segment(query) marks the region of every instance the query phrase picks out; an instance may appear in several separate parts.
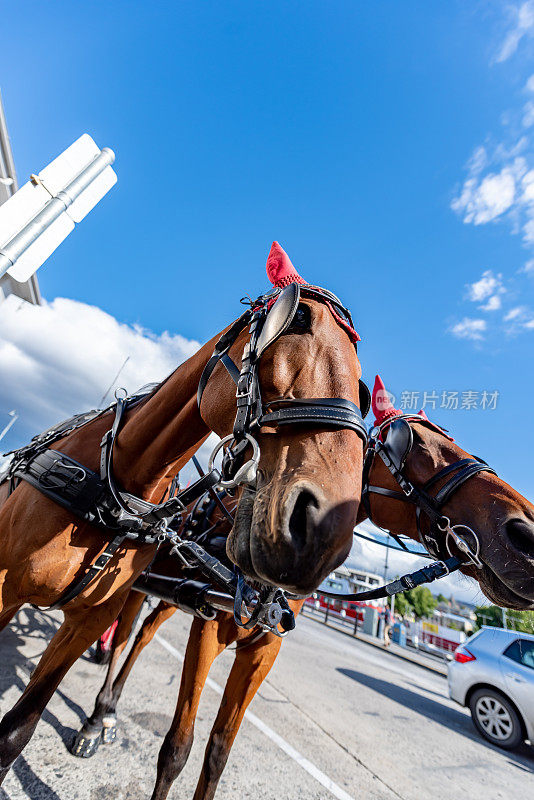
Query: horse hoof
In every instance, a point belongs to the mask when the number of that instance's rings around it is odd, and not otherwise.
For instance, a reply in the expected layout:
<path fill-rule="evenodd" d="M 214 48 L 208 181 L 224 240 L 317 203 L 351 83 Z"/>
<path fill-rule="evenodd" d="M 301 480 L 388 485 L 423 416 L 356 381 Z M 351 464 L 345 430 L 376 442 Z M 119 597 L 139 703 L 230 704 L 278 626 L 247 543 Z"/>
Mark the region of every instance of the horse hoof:
<path fill-rule="evenodd" d="M 112 744 L 116 740 L 117 734 L 117 720 L 115 716 L 107 716 L 103 718 L 103 726 L 101 734 L 101 744 Z"/>
<path fill-rule="evenodd" d="M 81 758 L 90 758 L 97 752 L 101 739 L 101 732 L 95 735 L 91 735 L 87 733 L 82 729 L 77 735 L 72 746 L 70 751 L 72 755 Z"/>

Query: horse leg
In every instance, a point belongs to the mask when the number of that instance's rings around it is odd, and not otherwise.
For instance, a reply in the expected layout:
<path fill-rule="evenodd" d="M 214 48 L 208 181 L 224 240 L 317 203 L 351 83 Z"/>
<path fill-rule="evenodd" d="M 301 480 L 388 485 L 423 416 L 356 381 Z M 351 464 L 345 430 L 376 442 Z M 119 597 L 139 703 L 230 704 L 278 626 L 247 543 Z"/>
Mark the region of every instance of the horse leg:
<path fill-rule="evenodd" d="M 235 738 L 246 710 L 271 668 L 278 654 L 282 639 L 268 635 L 257 642 L 237 651 L 234 663 L 228 678 L 218 714 L 212 729 L 205 753 L 202 770 L 194 796 L 194 800 L 212 800 Z"/>
<path fill-rule="evenodd" d="M 178 701 L 172 724 L 166 735 L 158 756 L 157 777 L 151 800 L 165 800 L 173 782 L 185 765 L 193 742 L 194 724 L 203 688 L 213 661 L 225 648 L 229 642 L 219 635 L 219 620 L 205 622 L 195 617 L 192 625 L 184 660 Z"/>
<path fill-rule="evenodd" d="M 160 626 L 176 612 L 177 607 L 162 601 L 158 605 L 147 617 L 144 622 L 135 639 L 134 643 L 123 664 L 117 678 L 113 684 L 112 693 L 112 704 L 111 708 L 113 715 L 115 715 L 116 707 L 121 695 L 126 681 L 137 659 L 144 648 L 150 643 Z M 105 723 L 102 734 L 102 742 L 107 743 L 106 735 L 107 729 Z M 109 741 L 114 741 L 115 736 L 114 734 Z"/>
<path fill-rule="evenodd" d="M 99 609 L 100 613 L 95 615 L 86 612 L 65 612 L 65 620 L 52 639 L 34 672 L 24 692 L 12 709 L 0 720 L 0 784 L 3 781 L 14 761 L 22 751 L 32 736 L 43 711 L 64 676 L 72 665 L 111 623 L 116 617 L 124 601 L 124 593 L 118 593 Z"/>
<path fill-rule="evenodd" d="M 95 754 L 100 743 L 111 743 L 116 737 L 116 718 L 115 711 L 118 698 L 114 696 L 113 683 L 116 669 L 121 655 L 126 647 L 136 619 L 145 598 L 143 594 L 131 590 L 119 615 L 119 620 L 113 638 L 111 656 L 107 671 L 105 680 L 97 696 L 92 714 L 87 719 L 75 739 L 71 748 L 71 753 L 77 757 L 88 758 Z"/>

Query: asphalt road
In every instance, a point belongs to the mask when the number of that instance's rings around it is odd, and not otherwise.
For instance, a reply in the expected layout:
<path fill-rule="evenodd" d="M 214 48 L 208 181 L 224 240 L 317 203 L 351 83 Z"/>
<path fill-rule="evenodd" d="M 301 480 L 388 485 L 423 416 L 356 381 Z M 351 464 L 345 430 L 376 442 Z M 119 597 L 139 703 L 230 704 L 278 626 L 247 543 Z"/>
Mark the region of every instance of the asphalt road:
<path fill-rule="evenodd" d="M 456 800 L 460 797 L 482 800 L 531 796 L 533 783 L 534 749 L 526 745 L 511 754 L 486 744 L 474 731 L 468 714 L 448 699 L 445 678 L 304 618 L 284 643 L 278 661 L 251 706 L 252 715 L 245 720 L 220 784 L 216 800 L 251 798 L 266 800 L 393 800 Z M 139 800 L 150 797 L 159 745 L 172 717 L 189 620 L 178 612 L 161 630 L 161 637 L 144 651 L 125 690 L 119 710 L 120 726 L 118 740 L 88 760 L 77 760 L 65 750 L 86 711 L 90 710 L 104 673 L 86 657 L 77 662 L 58 690 L 38 727 L 36 735 L 0 789 L 0 800 Z M 12 706 L 56 624 L 57 617 L 27 608 L 0 637 L 0 712 Z M 210 685 L 206 687 L 198 717 L 195 742 L 187 766 L 170 793 L 173 800 L 192 799 L 207 736 L 219 702 L 219 687 L 223 685 L 233 656 L 226 652 L 213 667 Z"/>

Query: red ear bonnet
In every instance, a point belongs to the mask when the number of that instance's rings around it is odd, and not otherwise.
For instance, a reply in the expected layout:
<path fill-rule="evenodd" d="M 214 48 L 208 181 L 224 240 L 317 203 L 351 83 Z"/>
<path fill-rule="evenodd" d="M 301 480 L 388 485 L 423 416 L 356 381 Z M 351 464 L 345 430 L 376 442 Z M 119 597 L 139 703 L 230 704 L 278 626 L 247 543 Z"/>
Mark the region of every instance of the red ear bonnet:
<path fill-rule="evenodd" d="M 286 288 L 290 283 L 306 284 L 306 282 L 296 271 L 289 257 L 278 242 L 274 241 L 271 248 L 267 261 L 266 267 L 268 278 L 275 287 Z"/>
<path fill-rule="evenodd" d="M 400 410 L 395 409 L 392 404 L 381 377 L 378 374 L 375 379 L 372 395 L 372 409 L 375 416 L 375 427 L 387 420 L 403 414 Z"/>
<path fill-rule="evenodd" d="M 282 289 L 293 283 L 304 285 L 308 285 L 306 281 L 300 276 L 294 267 L 289 257 L 278 242 L 274 241 L 271 248 L 267 261 L 266 267 L 268 278 L 274 286 Z M 345 330 L 351 341 L 355 344 L 360 340 L 359 334 L 338 313 L 330 301 L 326 299 L 323 301 L 329 309 L 336 322 Z"/>

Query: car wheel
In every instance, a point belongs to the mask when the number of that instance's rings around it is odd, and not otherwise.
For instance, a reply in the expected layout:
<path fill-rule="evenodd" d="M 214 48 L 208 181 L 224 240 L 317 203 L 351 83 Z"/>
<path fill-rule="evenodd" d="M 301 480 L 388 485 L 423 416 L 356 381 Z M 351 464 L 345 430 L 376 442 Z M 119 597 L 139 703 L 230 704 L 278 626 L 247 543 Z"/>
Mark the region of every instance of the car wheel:
<path fill-rule="evenodd" d="M 483 688 L 474 692 L 469 703 L 473 722 L 479 733 L 487 740 L 493 744 L 505 749 L 512 749 L 518 746 L 523 740 L 522 726 L 518 714 L 511 704 L 503 695 L 496 691 L 488 688 Z"/>

